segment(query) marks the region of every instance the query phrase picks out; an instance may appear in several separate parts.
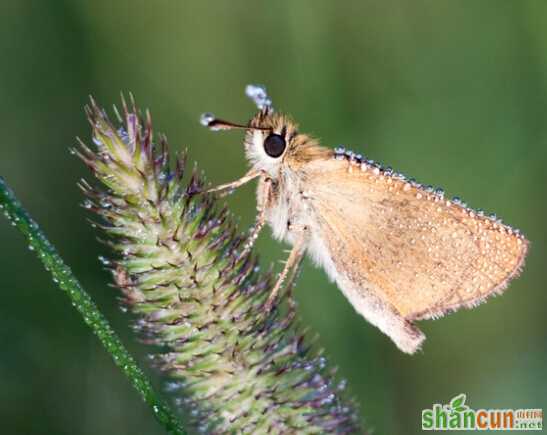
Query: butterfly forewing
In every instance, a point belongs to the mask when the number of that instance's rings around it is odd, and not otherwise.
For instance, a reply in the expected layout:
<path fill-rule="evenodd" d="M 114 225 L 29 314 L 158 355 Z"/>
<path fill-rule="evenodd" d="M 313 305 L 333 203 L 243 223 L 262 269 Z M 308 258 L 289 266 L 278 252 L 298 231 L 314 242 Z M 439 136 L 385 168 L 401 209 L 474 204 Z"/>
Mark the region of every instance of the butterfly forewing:
<path fill-rule="evenodd" d="M 383 301 L 388 303 L 401 315 L 409 320 L 437 317 L 463 306 L 468 307 L 476 305 L 490 294 L 501 292 L 512 278 L 520 271 L 527 248 L 527 241 L 509 227 L 452 202 L 442 196 L 369 165 L 346 160 L 322 159 L 307 163 L 303 169 L 305 194 L 337 269 L 360 288 L 375 292 Z"/>

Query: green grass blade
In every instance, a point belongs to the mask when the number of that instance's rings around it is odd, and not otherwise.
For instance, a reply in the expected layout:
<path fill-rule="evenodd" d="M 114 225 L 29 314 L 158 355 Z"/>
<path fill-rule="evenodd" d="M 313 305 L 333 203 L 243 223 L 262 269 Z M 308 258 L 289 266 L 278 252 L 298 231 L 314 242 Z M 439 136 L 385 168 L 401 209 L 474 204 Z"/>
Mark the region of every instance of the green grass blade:
<path fill-rule="evenodd" d="M 78 281 L 70 269 L 64 262 L 37 224 L 25 210 L 3 178 L 0 176 L 0 207 L 9 220 L 27 239 L 30 249 L 34 251 L 45 267 L 51 274 L 53 279 L 70 299 L 72 304 L 81 315 L 84 321 L 98 337 L 105 348 L 112 356 L 115 363 L 129 380 L 152 410 L 155 417 L 165 428 L 169 434 L 180 435 L 185 434 L 178 420 L 173 413 L 154 391 L 150 382 L 110 326 L 108 322 Z"/>

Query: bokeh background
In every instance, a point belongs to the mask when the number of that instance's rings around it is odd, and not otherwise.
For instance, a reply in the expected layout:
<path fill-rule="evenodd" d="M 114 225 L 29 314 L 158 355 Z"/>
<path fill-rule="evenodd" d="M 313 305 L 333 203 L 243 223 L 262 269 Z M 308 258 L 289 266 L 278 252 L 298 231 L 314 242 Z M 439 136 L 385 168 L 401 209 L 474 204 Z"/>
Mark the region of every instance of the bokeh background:
<path fill-rule="evenodd" d="M 475 309 L 420 323 L 428 337 L 423 352 L 411 357 L 401 353 L 386 337 L 359 317 L 323 272 L 306 263 L 296 292 L 303 321 L 321 336 L 320 343 L 348 381 L 369 428 L 380 434 L 419 434 L 421 410 L 465 391 L 470 407 L 534 408 L 547 406 L 546 180 L 547 176 L 547 3 L 536 1 L 503 2 L 495 1 L 298 1 L 255 2 L 38 1 L 4 0 L 0 6 L 0 170 L 136 355 L 144 361 L 145 348 L 136 342 L 96 256 L 107 253 L 86 221 L 76 181 L 88 171 L 68 150 L 77 135 L 88 141 L 89 131 L 82 108 L 91 93 L 106 107 L 118 102 L 120 91 L 132 91 L 141 105 L 152 110 L 156 128 L 167 134 L 174 149 L 186 148 L 214 184 L 238 178 L 246 169 L 239 132 L 215 134 L 198 125 L 199 114 L 206 110 L 236 121 L 246 121 L 255 109 L 242 93 L 246 83 L 265 83 L 277 107 L 294 115 L 303 131 L 312 132 L 330 147 L 342 143 L 423 182 L 438 185 L 522 229 L 533 244 L 524 272 L 505 295 Z M 161 434 L 161 428 L 40 265 L 19 234 L 0 219 L 0 413 L 2 434 Z M 246 186 L 228 200 L 244 231 L 254 218 L 254 186 Z M 268 230 L 259 238 L 258 249 L 265 264 L 283 258 L 284 247 L 270 239 Z"/>

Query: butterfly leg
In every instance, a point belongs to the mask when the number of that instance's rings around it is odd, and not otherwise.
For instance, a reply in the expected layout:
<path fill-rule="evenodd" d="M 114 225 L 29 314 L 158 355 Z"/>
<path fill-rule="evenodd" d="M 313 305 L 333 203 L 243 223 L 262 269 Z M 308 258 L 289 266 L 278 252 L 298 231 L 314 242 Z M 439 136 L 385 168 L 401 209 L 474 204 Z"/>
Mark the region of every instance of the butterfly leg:
<path fill-rule="evenodd" d="M 262 175 L 261 171 L 253 169 L 249 170 L 244 176 L 239 179 L 229 183 L 222 184 L 213 188 L 208 189 L 204 192 L 208 193 L 217 192 L 222 192 L 222 196 L 229 194 L 231 191 Z"/>
<path fill-rule="evenodd" d="M 296 306 L 296 302 L 293 296 L 293 289 L 301 268 L 303 256 L 301 256 L 299 262 L 291 270 L 291 272 L 286 281 L 285 287 L 287 292 L 287 300 L 290 308 L 295 310 Z"/>
<path fill-rule="evenodd" d="M 297 275 L 298 269 L 305 253 L 305 247 L 308 235 L 306 227 L 302 227 L 299 232 L 298 237 L 290 253 L 285 265 L 274 286 L 265 304 L 265 310 L 270 311 L 285 280 L 289 277 L 287 284 L 287 288 L 291 291 L 292 286 Z"/>
<path fill-rule="evenodd" d="M 267 204 L 269 200 L 272 185 L 272 181 L 270 178 L 263 176 L 261 180 L 260 188 L 261 192 L 258 194 L 258 198 L 262 198 L 260 202 L 257 206 L 257 216 L 254 224 L 250 230 L 248 238 L 243 248 L 242 252 L 238 255 L 238 260 L 247 255 L 252 248 L 260 232 L 263 228 L 266 220 L 266 214 Z"/>

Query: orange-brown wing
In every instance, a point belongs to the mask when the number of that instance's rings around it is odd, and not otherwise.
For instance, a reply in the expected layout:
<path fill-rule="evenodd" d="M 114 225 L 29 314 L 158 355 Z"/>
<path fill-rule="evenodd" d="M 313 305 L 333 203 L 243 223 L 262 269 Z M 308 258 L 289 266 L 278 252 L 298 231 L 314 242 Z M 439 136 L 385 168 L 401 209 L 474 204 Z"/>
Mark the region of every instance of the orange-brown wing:
<path fill-rule="evenodd" d="M 440 316 L 461 307 L 475 306 L 488 296 L 503 291 L 511 279 L 519 273 L 526 254 L 528 242 L 521 234 L 497 221 L 445 199 L 441 193 L 436 193 L 370 165 L 353 161 L 329 159 L 307 163 L 304 168 L 304 189 L 337 269 L 343 270 L 348 278 L 362 288 L 374 289 L 383 300 L 388 302 L 406 319 L 415 320 Z"/>

